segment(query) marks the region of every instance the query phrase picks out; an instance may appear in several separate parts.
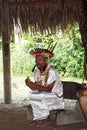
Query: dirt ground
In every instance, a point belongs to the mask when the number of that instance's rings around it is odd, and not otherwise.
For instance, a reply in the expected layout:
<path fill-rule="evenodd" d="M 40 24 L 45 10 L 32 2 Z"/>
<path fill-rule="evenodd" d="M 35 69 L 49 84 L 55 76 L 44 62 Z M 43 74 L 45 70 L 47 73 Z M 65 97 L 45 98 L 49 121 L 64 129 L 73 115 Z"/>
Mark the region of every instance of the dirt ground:
<path fill-rule="evenodd" d="M 48 126 L 42 127 L 30 127 L 29 124 L 30 123 L 32 119 L 30 121 L 28 118 L 28 111 L 27 107 L 21 105 L 15 104 L 5 105 L 7 104 L 0 104 L 0 130 L 39 130 L 37 129 L 46 130 L 44 129 L 49 130 L 87 130 L 86 127 L 87 129 L 87 124 L 86 122 L 73 124 L 61 126 L 56 126 L 56 122 L 53 120 L 51 120 Z"/>
<path fill-rule="evenodd" d="M 48 126 L 42 127 L 30 127 L 29 124 L 30 123 L 32 119 L 31 120 L 27 117 L 29 117 L 28 110 L 28 109 L 25 105 L 24 107 L 24 102 L 26 105 L 28 101 L 29 104 L 28 97 L 28 93 L 29 95 L 28 88 L 25 86 L 24 81 L 25 78 L 24 78 L 20 80 L 21 79 L 17 77 L 16 80 L 14 78 L 12 78 L 12 97 L 13 101 L 12 104 L 8 105 L 4 104 L 3 101 L 0 103 L 0 130 L 39 130 L 37 129 L 42 130 L 87 130 L 87 124 L 86 122 L 80 123 L 78 123 L 66 125 L 57 126 L 55 121 L 53 120 L 51 120 Z M 1 89 L 0 90 L 0 97 L 3 97 L 3 88 L 2 84 L 4 83 L 0 82 Z M 71 105 L 69 104 L 71 103 L 67 102 L 66 106 Z M 16 104 L 18 103 L 21 102 L 22 102 L 22 104 Z M 19 81 L 21 81 L 21 83 L 19 86 Z M 70 106 L 73 107 L 73 104 Z M 17 101 L 17 103 L 15 102 Z M 15 82 L 16 81 L 16 84 Z"/>

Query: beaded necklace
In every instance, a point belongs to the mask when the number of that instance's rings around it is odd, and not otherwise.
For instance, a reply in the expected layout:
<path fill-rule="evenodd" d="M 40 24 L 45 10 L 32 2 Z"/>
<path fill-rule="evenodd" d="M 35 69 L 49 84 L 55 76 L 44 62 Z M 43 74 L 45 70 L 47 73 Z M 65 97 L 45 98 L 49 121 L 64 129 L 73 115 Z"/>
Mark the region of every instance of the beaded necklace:
<path fill-rule="evenodd" d="M 49 72 L 49 70 L 51 67 L 51 65 L 47 65 L 47 66 L 44 72 L 40 72 L 40 70 L 38 68 L 37 70 L 36 74 L 37 72 L 37 81 L 41 81 L 42 83 L 42 85 L 46 86 L 47 85 L 47 81 Z"/>

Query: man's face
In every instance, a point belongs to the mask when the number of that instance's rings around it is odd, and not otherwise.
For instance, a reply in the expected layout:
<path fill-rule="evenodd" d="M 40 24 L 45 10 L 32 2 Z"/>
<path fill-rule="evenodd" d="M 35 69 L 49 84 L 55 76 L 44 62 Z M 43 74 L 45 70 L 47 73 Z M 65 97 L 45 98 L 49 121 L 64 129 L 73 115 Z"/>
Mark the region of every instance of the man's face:
<path fill-rule="evenodd" d="M 39 69 L 42 68 L 47 64 L 48 58 L 43 56 L 44 55 L 37 55 L 36 58 L 36 64 Z"/>

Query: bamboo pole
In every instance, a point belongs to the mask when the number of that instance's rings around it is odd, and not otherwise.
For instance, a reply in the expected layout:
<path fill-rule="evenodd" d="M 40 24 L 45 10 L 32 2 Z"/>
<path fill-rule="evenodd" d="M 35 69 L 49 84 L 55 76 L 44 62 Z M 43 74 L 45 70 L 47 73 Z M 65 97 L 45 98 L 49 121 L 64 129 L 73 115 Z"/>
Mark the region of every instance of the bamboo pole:
<path fill-rule="evenodd" d="M 8 1 L 10 0 L 2 0 L 1 7 L 1 20 L 2 34 L 2 45 L 3 59 L 3 73 L 4 87 L 4 103 L 6 104 L 10 104 L 11 102 L 11 79 L 10 64 L 10 40 L 9 25 L 9 6 Z"/>

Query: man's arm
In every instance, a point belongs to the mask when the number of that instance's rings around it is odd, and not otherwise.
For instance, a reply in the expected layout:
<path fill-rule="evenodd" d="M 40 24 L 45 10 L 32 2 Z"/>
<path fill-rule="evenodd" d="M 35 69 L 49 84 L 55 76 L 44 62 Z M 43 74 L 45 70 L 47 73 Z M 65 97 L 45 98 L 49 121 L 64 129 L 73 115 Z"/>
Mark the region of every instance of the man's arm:
<path fill-rule="evenodd" d="M 51 92 L 52 89 L 55 83 L 55 81 L 54 81 L 46 87 L 43 86 L 39 84 L 33 82 L 29 79 L 27 78 L 25 81 L 26 85 L 31 89 L 33 90 L 37 90 L 42 91 Z"/>

